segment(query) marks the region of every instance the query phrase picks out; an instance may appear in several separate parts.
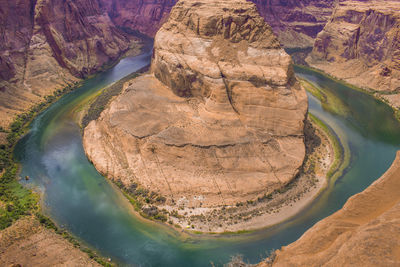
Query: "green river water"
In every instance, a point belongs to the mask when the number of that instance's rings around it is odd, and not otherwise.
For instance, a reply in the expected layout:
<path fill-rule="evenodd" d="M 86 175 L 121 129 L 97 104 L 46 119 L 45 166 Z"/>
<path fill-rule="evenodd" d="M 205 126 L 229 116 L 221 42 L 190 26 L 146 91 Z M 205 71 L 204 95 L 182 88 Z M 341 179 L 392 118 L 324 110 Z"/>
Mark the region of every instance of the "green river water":
<path fill-rule="evenodd" d="M 363 190 L 386 171 L 394 160 L 396 151 L 400 148 L 400 127 L 388 106 L 363 93 L 353 90 L 318 73 L 296 67 L 296 73 L 334 95 L 336 99 L 334 108 L 322 104 L 315 98 L 309 94 L 310 111 L 332 128 L 346 146 L 350 148 L 352 162 L 341 177 L 332 183 L 312 204 L 290 220 L 270 228 L 251 233 L 234 236 L 208 237 L 200 237 L 184 235 L 160 224 L 145 221 L 135 216 L 130 205 L 120 192 L 103 177 L 96 170 L 86 157 L 82 145 L 80 129 L 75 121 L 75 112 L 82 102 L 106 86 L 149 64 L 152 52 L 147 52 L 139 56 L 126 58 L 113 68 L 85 82 L 81 87 L 65 96 L 39 115 L 32 123 L 30 132 L 18 144 L 14 153 L 22 165 L 22 177 L 28 175 L 32 178 L 24 183 L 42 192 L 43 206 L 45 211 L 59 226 L 63 227 L 89 246 L 122 266 L 210 266 L 212 261 L 216 266 L 227 263 L 232 255 L 242 254 L 245 260 L 253 263 L 259 261 L 269 251 L 293 242 L 318 221 L 341 208 L 349 197 Z"/>

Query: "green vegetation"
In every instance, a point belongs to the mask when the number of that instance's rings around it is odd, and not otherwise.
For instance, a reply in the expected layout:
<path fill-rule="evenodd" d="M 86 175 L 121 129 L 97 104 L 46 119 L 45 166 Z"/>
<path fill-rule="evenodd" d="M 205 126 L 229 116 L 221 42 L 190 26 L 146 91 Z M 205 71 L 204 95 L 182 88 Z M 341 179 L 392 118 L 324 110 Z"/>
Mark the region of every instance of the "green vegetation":
<path fill-rule="evenodd" d="M 39 197 L 30 190 L 24 187 L 17 181 L 18 165 L 13 158 L 13 150 L 16 143 L 26 132 L 30 123 L 36 115 L 64 94 L 76 88 L 72 85 L 70 85 L 61 90 L 55 91 L 53 95 L 46 96 L 44 101 L 34 106 L 28 111 L 17 116 L 10 126 L 9 132 L 2 128 L 1 131 L 7 133 L 7 144 L 0 144 L 0 171 L 1 175 L 0 182 L 0 199 L 1 203 L 0 212 L 0 230 L 8 227 L 22 216 L 31 214 L 32 211 L 39 211 Z"/>
<path fill-rule="evenodd" d="M 332 93 L 327 90 L 324 90 L 320 88 L 308 81 L 303 79 L 299 79 L 301 84 L 304 88 L 321 102 L 322 107 L 326 110 L 344 117 L 349 113 L 349 109 L 343 101 L 342 101 Z"/>
<path fill-rule="evenodd" d="M 294 64 L 295 67 L 316 72 L 329 78 L 330 79 L 334 80 L 336 82 L 346 86 L 354 90 L 367 94 L 384 103 L 391 107 L 394 115 L 397 120 L 400 121 L 400 109 L 395 107 L 394 107 L 387 102 L 389 101 L 382 96 L 387 95 L 399 94 L 400 92 L 399 90 L 389 91 L 381 91 L 375 90 L 371 88 L 361 88 L 347 82 L 341 79 L 339 79 L 319 69 L 318 69 L 308 66 L 298 64 Z M 319 98 L 310 91 L 310 93 L 311 93 L 319 99 Z"/>
<path fill-rule="evenodd" d="M 22 186 L 15 178 L 18 170 L 17 164 L 10 164 L 5 170 L 0 180 L 0 199 L 1 203 L 0 212 L 0 230 L 11 226 L 13 222 L 17 220 L 22 216 L 31 214 L 31 212 L 39 209 L 38 204 L 38 196 L 34 194 L 29 190 Z"/>
<path fill-rule="evenodd" d="M 347 166 L 346 161 L 347 161 L 347 157 L 345 157 L 345 152 L 343 147 L 340 142 L 338 137 L 337 136 L 329 126 L 328 126 L 322 121 L 315 116 L 313 114 L 309 113 L 309 117 L 311 121 L 315 124 L 322 130 L 323 130 L 328 137 L 331 143 L 334 150 L 334 154 L 335 158 L 327 174 L 327 179 L 331 178 L 334 174 L 339 172 L 340 174 L 337 174 L 340 176 L 344 168 Z"/>
<path fill-rule="evenodd" d="M 115 265 L 108 262 L 98 255 L 94 251 L 83 245 L 74 237 L 64 230 L 60 229 L 47 217 L 41 213 L 39 202 L 39 195 L 33 192 L 19 183 L 17 178 L 19 166 L 13 157 L 13 150 L 17 142 L 26 132 L 31 121 L 42 111 L 65 94 L 70 92 L 80 85 L 80 83 L 76 83 L 55 91 L 52 95 L 46 96 L 44 101 L 34 106 L 28 111 L 17 116 L 15 120 L 11 123 L 9 132 L 1 127 L 0 132 L 7 133 L 7 144 L 0 144 L 0 230 L 4 229 L 10 226 L 17 220 L 23 216 L 28 216 L 34 214 L 41 224 L 45 227 L 52 230 L 61 235 L 77 248 L 86 253 L 94 260 L 100 264 L 107 267 Z"/>
<path fill-rule="evenodd" d="M 153 204 L 162 204 L 166 202 L 166 198 L 162 196 L 155 192 L 151 192 L 147 189 L 142 188 L 138 186 L 138 184 L 134 183 L 128 187 L 124 185 L 121 181 L 115 181 L 114 183 L 120 188 L 126 198 L 127 198 L 134 208 L 142 217 L 156 221 L 167 222 L 169 213 L 164 209 L 160 210 Z M 178 214 L 173 212 L 172 216 Z"/>
<path fill-rule="evenodd" d="M 376 91 L 370 88 L 361 88 L 347 82 L 343 80 L 333 76 L 319 69 L 313 68 L 313 67 L 295 64 L 294 66 L 298 68 L 312 71 L 320 74 L 327 77 L 332 80 L 338 83 L 346 86 L 357 91 L 365 93 L 373 96 L 373 92 Z"/>
<path fill-rule="evenodd" d="M 42 225 L 48 229 L 52 229 L 53 230 L 58 234 L 62 236 L 71 243 L 74 247 L 79 249 L 89 255 L 89 257 L 97 262 L 103 266 L 110 267 L 114 266 L 114 265 L 106 261 L 94 251 L 91 249 L 87 247 L 82 245 L 77 239 L 66 231 L 66 230 L 58 228 L 51 220 L 51 219 L 39 212 L 36 212 L 35 215 L 36 217 Z"/>
<path fill-rule="evenodd" d="M 119 95 L 121 92 L 125 83 L 139 76 L 143 72 L 147 71 L 148 67 L 146 67 L 136 72 L 131 74 L 116 82 L 110 86 L 104 89 L 96 98 L 89 108 L 82 120 L 81 126 L 84 128 L 93 120 L 97 119 L 113 97 Z"/>

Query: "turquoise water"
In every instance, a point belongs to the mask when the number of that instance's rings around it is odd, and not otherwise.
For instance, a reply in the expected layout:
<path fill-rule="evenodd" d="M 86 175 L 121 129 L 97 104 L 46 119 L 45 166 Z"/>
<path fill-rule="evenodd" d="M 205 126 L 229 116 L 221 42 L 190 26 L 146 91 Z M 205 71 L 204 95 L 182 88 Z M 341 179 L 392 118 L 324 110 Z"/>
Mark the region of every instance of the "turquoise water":
<path fill-rule="evenodd" d="M 314 97 L 309 96 L 310 111 L 329 125 L 351 150 L 351 163 L 342 176 L 308 207 L 291 220 L 276 226 L 247 235 L 215 237 L 190 237 L 156 223 L 144 221 L 133 214 L 131 207 L 119 191 L 97 172 L 87 159 L 83 150 L 80 129 L 75 122 L 74 113 L 79 105 L 104 87 L 145 66 L 150 62 L 151 51 L 139 56 L 124 59 L 112 69 L 86 81 L 84 85 L 61 99 L 37 117 L 32 124 L 30 132 L 17 145 L 15 154 L 22 164 L 22 177 L 28 174 L 31 178 L 26 184 L 41 191 L 45 211 L 58 225 L 67 229 L 86 244 L 123 266 L 210 266 L 212 261 L 217 266 L 227 262 L 233 254 L 242 254 L 249 262 L 257 262 L 269 251 L 293 242 L 315 223 L 340 208 L 350 196 L 361 191 L 382 175 L 388 169 L 395 157 L 395 153 L 400 147 L 400 127 L 393 116 L 390 108 L 369 96 L 351 89 L 317 73 L 296 68 L 296 73 L 335 95 L 340 103 L 340 113 L 320 104 Z"/>

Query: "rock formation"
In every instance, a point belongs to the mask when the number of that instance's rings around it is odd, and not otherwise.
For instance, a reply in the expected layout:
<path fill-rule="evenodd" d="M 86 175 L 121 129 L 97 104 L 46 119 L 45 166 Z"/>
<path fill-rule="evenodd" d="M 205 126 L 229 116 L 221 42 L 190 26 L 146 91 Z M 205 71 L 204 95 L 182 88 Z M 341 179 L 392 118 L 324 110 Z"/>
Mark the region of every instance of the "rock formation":
<path fill-rule="evenodd" d="M 111 63 L 120 57 L 124 51 L 128 50 L 132 42 L 127 35 L 113 25 L 105 9 L 102 9 L 97 0 L 88 0 L 68 1 L 58 0 L 54 1 L 46 0 L 32 1 L 34 0 L 10 1 L 1 0 L 0 4 L 1 36 L 2 40 L 0 46 L 0 111 L 1 117 L 0 126 L 6 128 L 15 115 L 27 109 L 34 103 L 41 101 L 43 97 L 79 79 L 100 70 L 106 64 Z"/>
<path fill-rule="evenodd" d="M 287 47 L 309 47 L 313 46 L 314 40 L 317 35 L 323 28 L 329 19 L 336 4 L 337 0 L 288 0 L 284 1 L 270 0 L 252 0 L 257 6 L 261 14 L 272 28 L 282 44 Z"/>
<path fill-rule="evenodd" d="M 137 31 L 148 36 L 153 37 L 161 26 L 166 20 L 172 8 L 177 1 L 175 0 L 146 0 L 142 1 L 134 0 L 116 0 L 112 1 L 108 0 L 99 0 L 105 5 L 106 5 L 113 23 L 120 28 L 129 31 Z"/>
<path fill-rule="evenodd" d="M 400 189 L 400 152 L 398 152 L 397 157 L 393 165 L 383 176 L 364 191 L 350 198 L 341 210 L 319 222 L 305 233 L 299 240 L 281 249 L 277 254 L 273 266 L 381 266 L 400 266 L 400 197 L 398 193 Z M 262 263 L 260 267 L 269 265 Z"/>
<path fill-rule="evenodd" d="M 348 82 L 367 89 L 373 89 L 378 91 L 378 95 L 388 100 L 390 104 L 396 107 L 400 107 L 400 5 L 400 1 L 344 1 L 339 4 L 330 21 L 316 39 L 313 51 L 308 61 L 311 65 Z"/>
<path fill-rule="evenodd" d="M 279 39 L 287 47 L 312 46 L 316 36 L 323 28 L 328 20 L 337 1 L 333 0 L 293 0 L 289 1 L 261 0 L 250 0 L 256 4 L 261 15 L 272 28 Z M 150 36 L 154 36 L 158 29 L 166 19 L 171 9 L 177 1 L 175 0 L 142 1 L 122 0 L 111 1 L 107 0 L 101 0 L 108 4 L 112 20 L 117 25 L 122 28 L 130 30 L 136 30 Z"/>
<path fill-rule="evenodd" d="M 122 94 L 110 104 L 97 121 L 92 121 L 84 131 L 84 146 L 87 154 L 98 170 L 112 179 L 119 181 L 127 188 L 139 186 L 167 197 L 166 208 L 177 207 L 203 207 L 205 212 L 210 207 L 219 207 L 257 198 L 283 187 L 296 176 L 305 156 L 303 137 L 304 120 L 307 112 L 307 100 L 305 92 L 295 78 L 291 64 L 291 58 L 285 53 L 271 29 L 259 15 L 255 5 L 244 0 L 198 0 L 180 0 L 173 9 L 168 20 L 156 35 L 151 73 L 135 79 L 127 83 Z"/>
<path fill-rule="evenodd" d="M 8 1 L 0 0 L 0 37 L 2 41 L 0 45 L 0 113 L 2 117 L 0 126 L 7 128 L 15 115 L 27 110 L 33 104 L 41 101 L 48 94 L 99 70 L 106 64 L 115 61 L 132 44 L 130 35 L 144 34 L 153 37 L 167 17 L 176 0 L 139 1 L 135 0 L 70 0 L 66 1 L 34 0 Z M 262 15 L 278 35 L 280 41 L 286 46 L 311 46 L 313 38 L 322 28 L 330 14 L 335 1 L 331 0 L 318 1 L 314 0 L 290 1 L 253 0 Z"/>

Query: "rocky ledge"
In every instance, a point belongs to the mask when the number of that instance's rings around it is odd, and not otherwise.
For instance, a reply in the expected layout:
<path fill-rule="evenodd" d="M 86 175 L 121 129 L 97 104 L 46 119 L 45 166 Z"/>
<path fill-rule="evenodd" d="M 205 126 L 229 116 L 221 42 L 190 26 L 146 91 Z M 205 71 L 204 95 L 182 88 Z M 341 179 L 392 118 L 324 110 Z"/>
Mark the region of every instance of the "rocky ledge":
<path fill-rule="evenodd" d="M 307 60 L 309 64 L 330 74 L 360 87 L 377 92 L 377 96 L 387 100 L 393 107 L 400 108 L 400 1 L 352 1 L 343 1 L 339 3 L 331 19 L 322 32 L 318 34 L 312 53 Z"/>
<path fill-rule="evenodd" d="M 271 29 L 259 15 L 255 5 L 244 0 L 195 1 L 181 0 L 173 8 L 169 19 L 156 35 L 151 72 L 127 83 L 121 95 L 115 99 L 96 121 L 92 121 L 85 130 L 83 140 L 86 153 L 99 171 L 120 184 L 126 190 L 135 195 L 145 195 L 148 205 L 143 206 L 142 211 L 148 212 L 158 208 L 167 210 L 171 214 L 187 208 L 197 208 L 201 216 L 215 208 L 233 206 L 265 196 L 284 187 L 297 176 L 305 156 L 304 133 L 304 122 L 307 110 L 307 98 L 305 92 L 296 79 L 291 64 L 291 58 L 285 53 Z"/>

